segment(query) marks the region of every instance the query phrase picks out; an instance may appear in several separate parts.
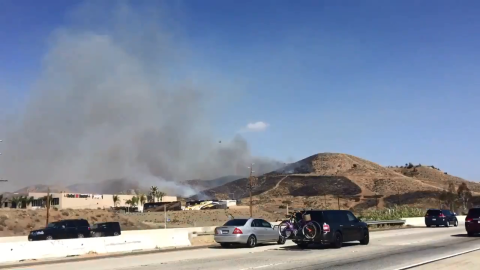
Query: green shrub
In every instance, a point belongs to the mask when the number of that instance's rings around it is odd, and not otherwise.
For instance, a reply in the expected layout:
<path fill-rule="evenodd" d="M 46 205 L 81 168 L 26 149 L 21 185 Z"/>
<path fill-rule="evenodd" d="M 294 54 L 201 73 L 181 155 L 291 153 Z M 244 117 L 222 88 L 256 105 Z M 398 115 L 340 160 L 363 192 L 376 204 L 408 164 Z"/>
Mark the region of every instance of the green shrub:
<path fill-rule="evenodd" d="M 423 217 L 425 214 L 425 210 L 420 208 L 416 208 L 405 206 L 394 206 L 396 207 L 382 209 L 378 210 L 369 210 L 362 212 L 359 216 L 363 221 L 376 220 L 398 220 L 402 218 L 417 217 Z"/>

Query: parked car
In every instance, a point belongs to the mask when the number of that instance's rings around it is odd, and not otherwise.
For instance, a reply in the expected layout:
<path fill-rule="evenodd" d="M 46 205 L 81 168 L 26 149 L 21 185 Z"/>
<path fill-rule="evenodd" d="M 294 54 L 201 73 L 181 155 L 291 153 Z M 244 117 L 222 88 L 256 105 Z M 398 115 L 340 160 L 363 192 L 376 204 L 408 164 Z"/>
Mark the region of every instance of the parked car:
<path fill-rule="evenodd" d="M 103 223 L 95 223 L 92 227 L 91 231 L 91 235 L 95 237 L 116 236 L 122 235 L 121 234 L 121 230 L 119 222 L 105 222 Z"/>
<path fill-rule="evenodd" d="M 425 217 L 425 224 L 427 227 L 434 226 L 438 227 L 441 226 L 449 227 L 452 225 L 456 227 L 457 225 L 458 227 L 458 221 L 456 216 L 455 213 L 450 211 L 451 210 L 437 209 L 429 209 L 426 214 Z"/>
<path fill-rule="evenodd" d="M 473 236 L 478 233 L 480 233 L 480 208 L 470 208 L 465 220 L 465 228 L 467 232 L 468 236 Z"/>
<path fill-rule="evenodd" d="M 309 210 L 304 213 L 310 215 L 311 220 L 317 223 L 320 228 L 316 228 L 318 231 L 313 239 L 308 239 L 302 236 L 301 233 L 294 237 L 292 241 L 297 244 L 298 247 L 302 248 L 306 248 L 311 244 L 329 245 L 334 248 L 341 248 L 344 242 L 359 241 L 363 245 L 369 245 L 369 232 L 368 225 L 357 218 L 355 216 L 351 211 L 343 210 Z"/>
<path fill-rule="evenodd" d="M 232 219 L 226 222 L 223 226 L 215 228 L 214 240 L 223 247 L 228 247 L 234 244 L 244 244 L 251 248 L 255 247 L 258 243 L 264 243 L 275 242 L 279 244 L 284 244 L 287 240 L 280 236 L 278 230 L 275 228 L 268 222 L 262 219 L 249 218 L 247 219 Z"/>
<path fill-rule="evenodd" d="M 70 220 L 62 220 L 55 222 L 49 223 L 46 228 L 31 231 L 28 236 L 28 240 L 30 241 L 45 240 L 64 239 L 79 238 L 90 237 L 90 226 L 87 220 L 83 219 L 74 219 Z"/>

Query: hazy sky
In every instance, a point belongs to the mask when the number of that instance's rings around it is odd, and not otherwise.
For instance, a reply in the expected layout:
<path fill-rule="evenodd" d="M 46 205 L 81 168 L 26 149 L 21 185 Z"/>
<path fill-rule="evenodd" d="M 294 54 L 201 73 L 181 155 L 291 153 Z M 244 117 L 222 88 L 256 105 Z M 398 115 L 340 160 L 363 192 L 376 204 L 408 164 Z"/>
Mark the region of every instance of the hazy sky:
<path fill-rule="evenodd" d="M 97 1 L 85 8 L 82 1 L 68 1 L 0 0 L 0 116 L 8 121 L 37 108 L 68 111 L 68 106 L 60 108 L 27 105 L 27 101 L 41 97 L 42 89 L 59 87 L 63 80 L 64 54 L 58 49 L 78 48 L 91 34 L 101 39 L 84 46 L 92 46 L 85 58 L 91 61 L 100 58 L 119 60 L 120 55 L 137 63 L 149 74 L 137 73 L 132 80 L 149 81 L 148 88 L 155 84 L 156 72 L 160 72 L 171 88 L 200 85 L 206 100 L 200 104 L 205 107 L 202 119 L 208 122 L 209 130 L 205 136 L 211 141 L 229 141 L 239 132 L 246 139 L 253 155 L 269 157 L 279 160 L 299 159 L 318 152 L 340 152 L 352 154 L 385 165 L 398 165 L 409 162 L 435 165 L 448 172 L 471 180 L 480 180 L 480 173 L 474 169 L 480 156 L 480 148 L 476 141 L 480 134 L 478 119 L 480 94 L 476 94 L 480 81 L 474 70 L 480 61 L 480 18 L 480 1 L 470 1 L 300 1 L 273 0 L 253 1 L 205 0 L 201 1 L 130 1 L 129 10 L 142 10 L 152 17 L 134 16 L 115 26 L 127 28 L 128 35 L 122 35 L 124 29 L 109 28 L 109 19 L 117 1 Z M 152 24 L 159 24 L 162 30 L 153 29 L 169 40 L 167 44 L 150 41 L 149 36 L 135 35 L 135 30 L 147 28 Z M 91 68 L 114 68 L 126 61 L 108 65 L 87 65 L 80 70 L 91 72 Z M 128 64 L 126 72 L 119 76 L 129 83 L 128 75 L 137 71 Z M 77 55 L 67 67 L 77 69 L 76 63 L 84 58 Z M 0 176 L 6 155 L 18 154 L 4 152 L 0 159 Z M 30 119 L 29 130 L 34 134 L 36 119 Z M 111 44 L 124 49 L 117 52 L 109 50 Z M 176 101 L 157 113 L 175 108 Z M 141 128 L 151 128 L 151 122 L 147 121 Z M 204 125 L 193 118 L 191 125 Z M 183 132 L 189 132 L 188 124 L 184 124 Z M 140 116 L 151 113 L 147 107 Z M 57 92 L 50 91 L 50 102 Z M 0 127 L 0 134 L 6 134 L 5 127 Z M 10 142 L 4 141 L 1 150 Z M 249 127 L 257 132 L 247 132 Z M 185 115 L 174 115 L 180 119 Z"/>

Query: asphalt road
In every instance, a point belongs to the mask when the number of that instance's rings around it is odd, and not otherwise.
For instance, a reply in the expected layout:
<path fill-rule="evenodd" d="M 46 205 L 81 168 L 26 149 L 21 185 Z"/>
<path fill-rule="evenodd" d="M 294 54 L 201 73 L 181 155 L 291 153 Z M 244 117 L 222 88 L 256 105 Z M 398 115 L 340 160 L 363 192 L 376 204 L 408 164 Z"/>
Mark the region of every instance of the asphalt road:
<path fill-rule="evenodd" d="M 225 249 L 217 247 L 193 250 L 130 256 L 115 258 L 108 258 L 86 261 L 82 261 L 36 266 L 14 268 L 10 269 L 56 270 L 78 270 L 82 269 L 97 270 L 190 270 L 194 269 L 233 270 L 259 269 L 266 270 L 288 270 L 292 269 L 311 270 L 318 269 L 367 270 L 386 269 L 397 270 L 405 267 L 451 255 L 480 248 L 480 237 L 467 237 L 463 225 L 461 223 L 459 227 L 441 228 L 421 228 L 372 232 L 369 246 L 363 246 L 356 243 L 345 243 L 341 249 L 333 249 L 318 247 L 303 250 L 298 248 L 292 243 L 288 243 L 282 246 L 276 245 L 259 246 L 253 249 L 245 248 L 233 248 Z M 421 266 L 407 269 L 431 269 L 428 264 Z M 452 258 L 447 261 L 456 260 Z M 476 264 L 480 264 L 480 259 Z"/>

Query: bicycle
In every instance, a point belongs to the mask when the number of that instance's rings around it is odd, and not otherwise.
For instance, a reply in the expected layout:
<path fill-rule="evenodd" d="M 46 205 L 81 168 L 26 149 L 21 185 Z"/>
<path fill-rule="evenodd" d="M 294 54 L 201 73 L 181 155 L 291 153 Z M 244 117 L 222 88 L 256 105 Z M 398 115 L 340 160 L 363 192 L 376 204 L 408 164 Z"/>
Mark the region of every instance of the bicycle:
<path fill-rule="evenodd" d="M 316 222 L 311 220 L 311 218 L 309 214 L 295 212 L 290 216 L 286 216 L 290 219 L 282 221 L 279 225 L 279 232 L 280 236 L 287 239 L 291 238 L 292 234 L 296 237 L 299 231 L 301 230 L 306 239 L 314 239 L 317 233 L 317 228 L 320 228 L 320 225 Z M 300 220 L 298 220 L 298 214 L 301 214 L 302 216 Z"/>

